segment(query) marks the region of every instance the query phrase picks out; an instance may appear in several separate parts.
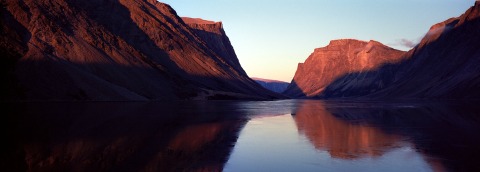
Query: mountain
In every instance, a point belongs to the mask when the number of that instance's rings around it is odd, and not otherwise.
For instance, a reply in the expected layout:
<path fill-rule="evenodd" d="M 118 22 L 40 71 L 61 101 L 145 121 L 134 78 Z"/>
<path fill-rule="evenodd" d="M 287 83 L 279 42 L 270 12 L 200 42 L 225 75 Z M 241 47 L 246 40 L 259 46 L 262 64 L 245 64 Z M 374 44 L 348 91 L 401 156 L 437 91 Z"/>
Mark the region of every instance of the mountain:
<path fill-rule="evenodd" d="M 188 99 L 234 99 L 238 98 L 257 99 L 271 99 L 279 96 L 263 88 L 248 77 L 240 65 L 221 23 L 209 22 L 197 22 L 201 20 L 182 20 L 169 5 L 153 0 L 107 0 L 103 1 L 89 0 L 80 1 L 66 0 L 39 1 L 31 0 L 13 0 L 1 3 L 0 15 L 0 51 L 2 59 L 2 79 L 6 82 L 2 86 L 1 100 L 165 100 Z"/>
<path fill-rule="evenodd" d="M 342 78 L 338 79 L 327 87 L 325 91 L 318 97 L 325 98 L 348 98 L 385 99 L 476 99 L 480 98 L 480 69 L 478 66 L 480 62 L 480 2 L 477 1 L 474 6 L 469 9 L 462 15 L 456 18 L 452 18 L 434 25 L 430 29 L 418 45 L 405 54 L 405 60 L 395 64 L 383 66 L 377 69 L 362 73 L 352 73 Z M 362 79 L 360 82 L 352 83 L 353 79 Z"/>
<path fill-rule="evenodd" d="M 290 83 L 282 81 L 275 80 L 265 79 L 260 78 L 252 77 L 252 79 L 265 88 L 274 92 L 281 93 L 286 90 L 286 89 Z"/>
<path fill-rule="evenodd" d="M 371 41 L 367 42 L 351 39 L 343 39 L 339 40 L 333 40 L 327 47 L 318 48 L 308 57 L 304 63 L 300 63 L 294 76 L 292 82 L 284 93 L 287 95 L 294 97 L 313 97 L 322 94 L 326 87 L 330 85 L 336 79 L 344 76 L 350 73 L 357 72 L 363 72 L 375 69 L 384 64 L 389 63 L 394 63 L 403 59 L 404 52 L 386 46 L 376 41 Z M 361 82 L 361 80 L 351 80 L 351 84 L 357 84 Z"/>
<path fill-rule="evenodd" d="M 299 97 L 332 98 L 390 99 L 480 99 L 480 70 L 478 66 L 480 62 L 480 39 L 480 2 L 476 2 L 474 6 L 469 9 L 460 17 L 452 18 L 432 26 L 428 32 L 417 46 L 405 53 L 391 50 L 385 52 L 386 63 L 377 63 L 376 67 L 356 71 L 349 68 L 340 67 L 335 63 L 342 63 L 351 62 L 349 56 L 338 56 L 334 53 L 327 54 L 324 59 L 339 59 L 334 61 L 322 60 L 315 60 L 313 55 L 304 64 L 300 64 L 294 80 L 285 93 Z M 339 76 L 337 70 L 344 72 Z M 326 68 L 323 66 L 335 66 Z"/>

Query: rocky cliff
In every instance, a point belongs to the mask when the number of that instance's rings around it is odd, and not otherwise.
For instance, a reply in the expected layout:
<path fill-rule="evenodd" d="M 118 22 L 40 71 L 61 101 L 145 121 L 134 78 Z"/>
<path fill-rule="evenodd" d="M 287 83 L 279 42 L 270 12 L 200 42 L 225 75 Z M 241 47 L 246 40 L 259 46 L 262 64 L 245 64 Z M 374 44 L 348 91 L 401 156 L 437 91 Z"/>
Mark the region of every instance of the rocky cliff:
<path fill-rule="evenodd" d="M 480 17 L 480 3 L 476 2 L 474 6 L 469 9 L 460 17 L 452 18 L 432 26 L 428 32 L 417 46 L 405 54 L 401 52 L 392 50 L 374 53 L 384 57 L 375 59 L 386 59 L 372 67 L 363 68 L 359 71 L 352 70 L 352 66 L 339 64 L 351 64 L 351 55 L 340 56 L 341 52 L 327 54 L 320 60 L 314 60 L 315 54 L 308 58 L 304 64 L 300 64 L 295 77 L 286 93 L 298 97 L 335 98 L 389 99 L 480 99 L 480 69 L 478 65 L 480 61 Z M 353 43 L 347 43 L 342 51 L 347 51 L 345 47 L 352 47 Z M 329 61 L 323 59 L 336 59 Z"/>
<path fill-rule="evenodd" d="M 0 34 L 0 51 L 2 57 L 2 79 L 9 83 L 2 86 L 2 100 L 153 100 L 246 98 L 265 99 L 276 97 L 276 95 L 262 88 L 247 76 L 241 67 L 229 42 L 220 24 L 213 24 L 211 28 L 186 24 L 171 7 L 155 0 L 110 0 L 102 1 L 88 0 L 80 1 L 66 0 L 41 1 L 27 0 L 13 0 L 1 3 L 0 16 L 1 27 Z"/>
<path fill-rule="evenodd" d="M 238 71 L 242 74 L 246 75 L 246 73 L 241 66 L 231 43 L 223 28 L 222 22 L 216 22 L 205 20 L 198 18 L 194 18 L 182 17 L 183 21 L 193 30 L 195 34 L 203 40 L 203 44 L 205 45 L 218 55 L 224 59 L 226 63 L 227 63 L 237 71 Z"/>
<path fill-rule="evenodd" d="M 263 87 L 274 92 L 280 93 L 284 92 L 290 83 L 276 80 L 265 79 L 252 77 L 253 81 L 254 80 Z"/>
<path fill-rule="evenodd" d="M 403 57 L 404 52 L 388 47 L 376 41 L 371 41 L 367 42 L 351 39 L 344 39 L 342 40 L 332 40 L 329 45 L 325 47 L 316 49 L 306 60 L 305 62 L 299 64 L 292 82 L 284 93 L 293 97 L 313 97 L 322 94 L 327 86 L 329 86 L 333 81 L 350 73 L 359 72 L 364 72 L 373 70 L 384 64 L 399 62 Z"/>

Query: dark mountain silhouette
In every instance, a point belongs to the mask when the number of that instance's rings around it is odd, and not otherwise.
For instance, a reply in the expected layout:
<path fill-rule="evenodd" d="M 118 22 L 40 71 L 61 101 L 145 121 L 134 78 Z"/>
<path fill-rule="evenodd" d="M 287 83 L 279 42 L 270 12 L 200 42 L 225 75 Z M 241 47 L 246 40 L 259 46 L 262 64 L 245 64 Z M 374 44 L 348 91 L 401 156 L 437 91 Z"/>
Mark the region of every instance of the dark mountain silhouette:
<path fill-rule="evenodd" d="M 274 92 L 281 93 L 286 90 L 286 89 L 290 83 L 282 81 L 266 79 L 259 78 L 253 77 L 251 78 L 256 81 L 259 84 L 265 88 Z"/>
<path fill-rule="evenodd" d="M 107 0 L 103 1 L 89 0 L 80 1 L 66 0 L 41 1 L 29 0 L 13 0 L 1 3 L 0 16 L 1 29 L 0 34 L 0 51 L 2 59 L 2 79 L 5 83 L 2 87 L 2 100 L 163 100 L 186 99 L 230 99 L 234 98 L 269 99 L 279 96 L 261 87 L 248 77 L 240 65 L 233 49 L 220 23 L 205 23 L 193 24 L 189 21 L 184 22 L 169 5 L 153 0 Z"/>
<path fill-rule="evenodd" d="M 420 43 L 414 48 L 398 59 L 402 61 L 394 63 L 389 63 L 364 71 L 349 72 L 339 76 L 333 77 L 326 86 L 321 89 L 315 89 L 314 85 L 302 85 L 304 80 L 294 79 L 289 89 L 286 93 L 299 97 L 304 96 L 319 98 L 351 98 L 374 99 L 474 99 L 480 98 L 480 69 L 478 65 L 480 62 L 480 3 L 476 2 L 474 6 L 467 10 L 464 14 L 459 17 L 450 19 L 432 26 Z M 309 75 L 298 75 L 301 76 L 309 76 L 305 80 L 314 80 L 331 75 L 332 72 L 317 73 Z M 314 66 L 318 65 L 325 66 L 325 64 L 313 63 L 310 65 L 308 59 L 303 66 Z M 300 66 L 297 73 L 301 73 L 302 69 Z M 313 84 L 324 83 L 322 82 L 309 82 Z"/>

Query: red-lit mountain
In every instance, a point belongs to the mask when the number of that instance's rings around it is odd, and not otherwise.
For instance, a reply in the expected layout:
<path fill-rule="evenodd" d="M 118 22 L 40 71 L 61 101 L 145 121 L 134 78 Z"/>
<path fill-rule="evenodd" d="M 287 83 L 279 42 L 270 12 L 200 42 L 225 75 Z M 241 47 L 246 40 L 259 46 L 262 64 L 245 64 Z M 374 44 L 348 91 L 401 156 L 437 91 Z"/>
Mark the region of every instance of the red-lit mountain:
<path fill-rule="evenodd" d="M 291 86 L 287 93 L 300 97 L 303 90 L 306 96 L 320 98 L 356 98 L 379 99 L 476 99 L 480 98 L 480 44 L 480 2 L 476 2 L 474 6 L 469 9 L 459 17 L 449 19 L 433 26 L 417 46 L 399 58 L 395 55 L 389 55 L 388 58 L 401 60 L 394 63 L 388 63 L 368 70 L 356 71 L 350 71 L 331 80 L 329 76 L 337 72 L 318 72 L 308 75 L 302 74 L 303 69 L 301 64 Z M 310 66 L 314 68 L 335 65 L 332 63 L 324 64 L 307 60 L 303 66 Z M 328 78 L 327 83 L 321 88 L 311 84 L 325 84 L 325 80 L 318 80 L 318 78 Z M 304 80 L 316 80 L 316 82 L 310 82 L 306 86 Z M 334 62 L 347 61 L 344 57 Z M 341 68 L 336 67 L 331 70 L 338 70 L 345 71 Z M 327 58 L 335 58 L 333 54 Z M 300 86 L 292 85 L 298 82 Z"/>
<path fill-rule="evenodd" d="M 159 100 L 190 99 L 230 99 L 234 98 L 267 99 L 273 98 L 277 95 L 261 87 L 246 75 L 239 63 L 234 51 L 220 23 L 209 22 L 183 21 L 169 5 L 153 0 L 84 0 L 80 1 L 66 0 L 39 1 L 33 0 L 10 0 L 1 4 L 0 13 L 1 28 L 0 33 L 0 49 L 2 64 L 2 99 L 7 100 Z"/>
<path fill-rule="evenodd" d="M 329 45 L 325 47 L 316 49 L 306 60 L 305 62 L 299 64 L 292 82 L 284 93 L 293 97 L 313 97 L 322 94 L 327 86 L 329 86 L 333 81 L 350 73 L 367 71 L 375 69 L 381 65 L 388 63 L 393 63 L 402 59 L 403 52 L 386 46 L 376 41 L 370 41 L 368 42 L 350 39 L 344 39 L 331 41 Z M 361 79 L 348 81 L 353 85 L 359 84 L 363 81 Z"/>

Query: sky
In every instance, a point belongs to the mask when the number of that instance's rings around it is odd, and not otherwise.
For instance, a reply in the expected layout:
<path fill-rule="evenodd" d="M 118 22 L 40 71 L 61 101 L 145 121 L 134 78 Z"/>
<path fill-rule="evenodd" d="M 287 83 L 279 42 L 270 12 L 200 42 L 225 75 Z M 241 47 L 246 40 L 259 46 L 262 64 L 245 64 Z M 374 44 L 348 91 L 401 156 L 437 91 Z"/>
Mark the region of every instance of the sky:
<path fill-rule="evenodd" d="M 394 48 L 402 50 L 408 50 L 418 42 L 432 25 L 452 17 L 456 17 L 464 13 L 468 8 L 474 4 L 475 0 L 159 0 L 171 5 L 179 16 L 198 18 L 215 21 L 222 21 L 224 29 L 232 44 L 242 66 L 249 76 L 290 82 L 294 76 L 298 63 L 302 63 L 315 49 L 326 46 L 331 40 L 340 39 L 376 40 Z"/>

